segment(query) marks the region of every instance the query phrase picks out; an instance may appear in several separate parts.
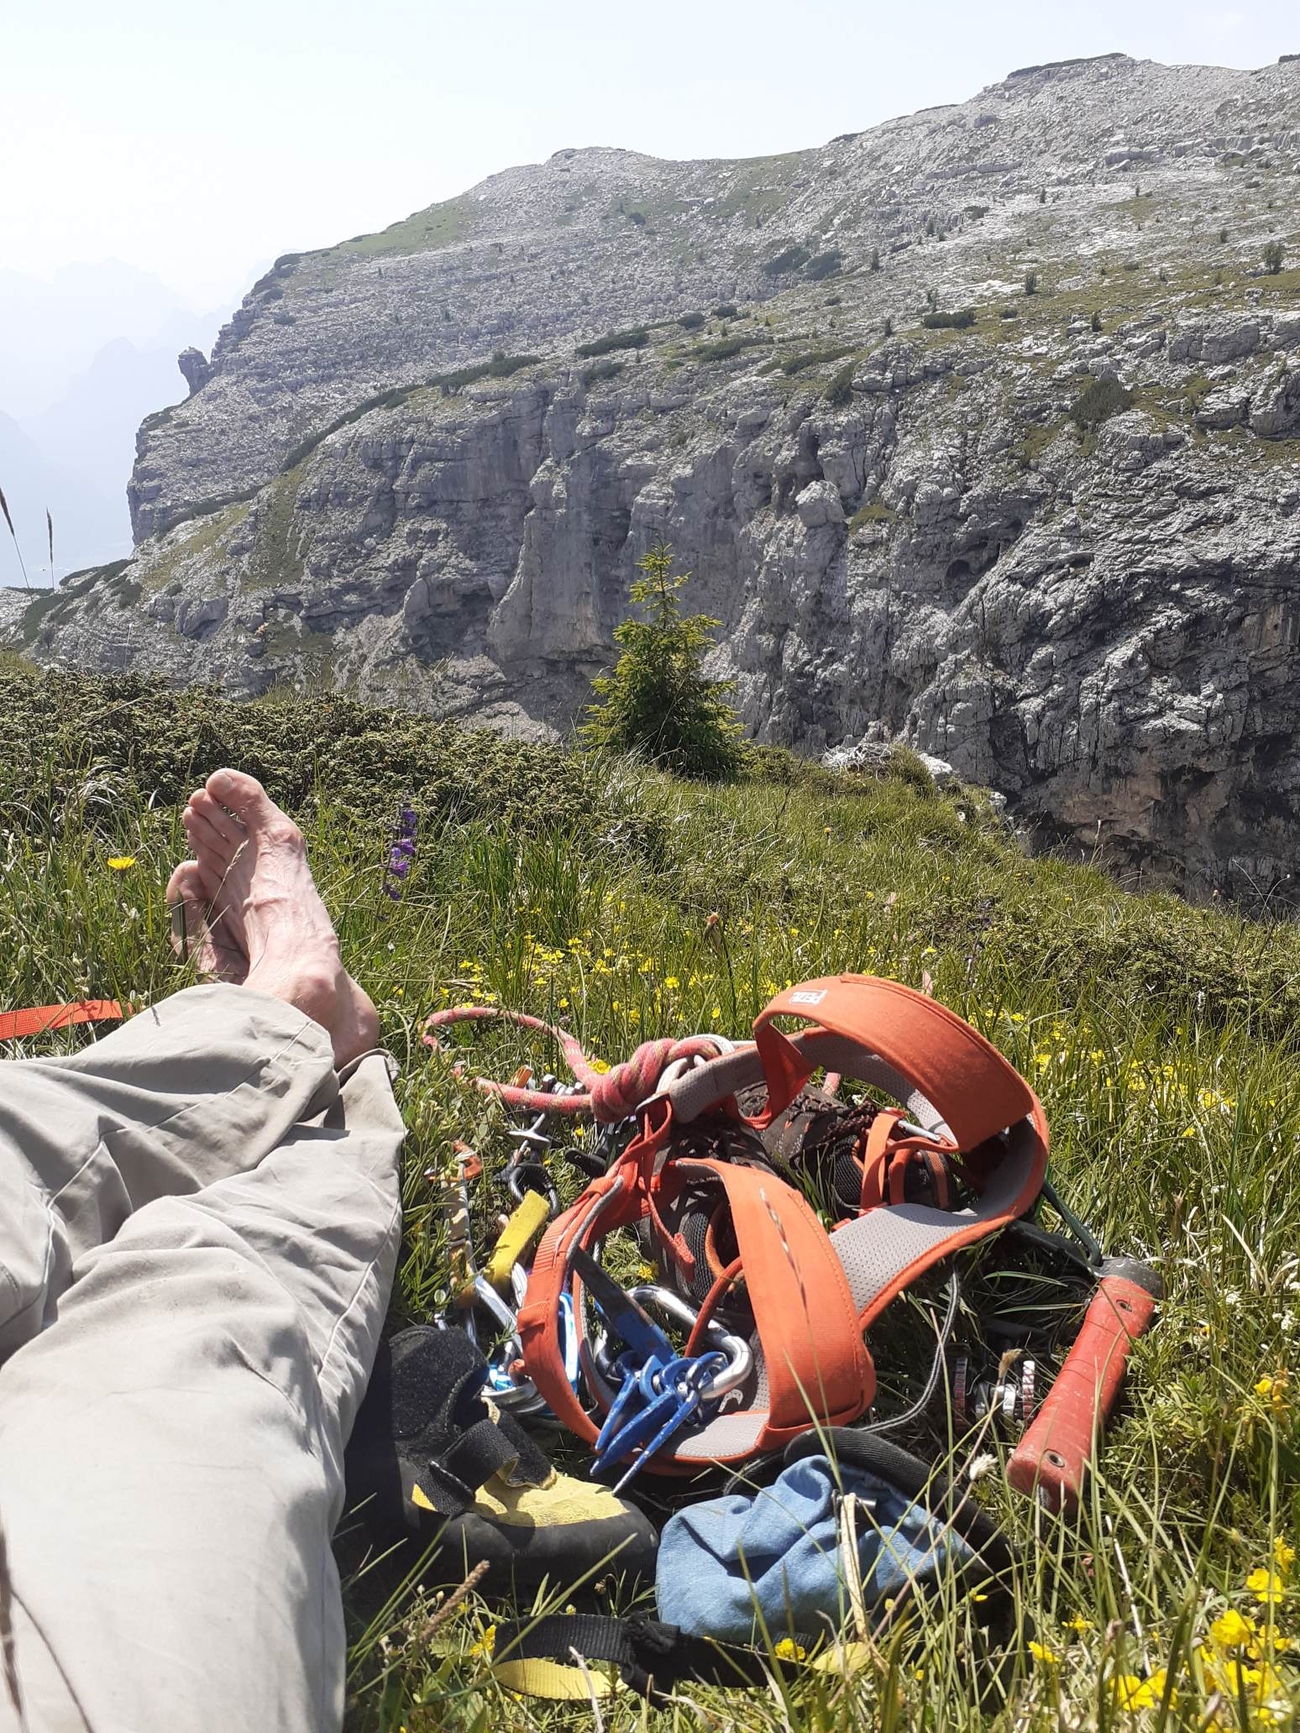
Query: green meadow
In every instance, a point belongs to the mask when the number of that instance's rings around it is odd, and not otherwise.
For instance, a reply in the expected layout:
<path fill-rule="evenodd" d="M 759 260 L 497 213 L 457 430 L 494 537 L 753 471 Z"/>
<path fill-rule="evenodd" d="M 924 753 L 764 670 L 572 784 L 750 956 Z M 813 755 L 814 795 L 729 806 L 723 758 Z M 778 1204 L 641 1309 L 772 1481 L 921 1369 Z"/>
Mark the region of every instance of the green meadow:
<path fill-rule="evenodd" d="M 974 1490 L 1018 1547 L 1014 1630 L 993 1649 L 980 1639 L 981 1606 L 948 1593 L 916 1607 L 821 1672 L 775 1659 L 769 1684 L 741 1691 L 689 1687 L 656 1708 L 625 1692 L 570 1706 L 515 1697 L 491 1673 L 499 1607 L 470 1594 L 449 1608 L 435 1571 L 367 1559 L 355 1531 L 340 1536 L 354 1640 L 350 1724 L 358 1729 L 696 1728 L 799 1729 L 1241 1729 L 1288 1724 L 1300 1697 L 1297 1434 L 1300 1321 L 1300 1080 L 1297 1076 L 1300 940 L 1294 925 L 1127 891 L 1095 865 L 1029 858 L 977 791 L 938 792 L 903 755 L 877 779 L 829 775 L 778 752 L 748 752 L 742 780 L 726 786 L 676 781 L 631 760 L 524 746 L 340 699 L 275 699 L 245 706 L 129 680 L 0 668 L 7 745 L 0 752 L 0 1010 L 93 995 L 142 1004 L 193 979 L 170 949 L 164 883 L 184 848 L 179 816 L 187 791 L 223 762 L 254 772 L 299 819 L 349 967 L 378 1003 L 408 1126 L 406 1243 L 393 1321 L 427 1318 L 447 1294 L 440 1178 L 454 1172 L 453 1140 L 466 1139 L 484 1158 L 474 1217 L 483 1232 L 500 1209 L 505 1117 L 471 1081 L 557 1060 L 538 1036 L 481 1027 L 457 1040 L 462 1075 L 420 1039 L 430 1010 L 471 1001 L 520 1009 L 569 1027 L 593 1056 L 613 1064 L 649 1036 L 711 1030 L 742 1036 L 775 989 L 839 969 L 880 973 L 929 990 L 978 1026 L 1032 1082 L 1047 1107 L 1055 1182 L 1112 1251 L 1142 1257 L 1160 1269 L 1168 1297 L 1138 1349 L 1078 1521 L 1049 1519 L 986 1472 Z M 416 863 L 399 902 L 384 894 L 384 861 L 397 809 L 409 800 L 421 821 Z M 536 1605 L 632 1604 L 614 1579 L 549 1585 Z M 53 1051 L 91 1038 L 77 1029 L 9 1048 L 11 1056 Z M 967 1473 L 969 1448 L 955 1443 L 948 1467 Z M 562 1192 L 572 1197 L 580 1177 L 557 1162 Z M 995 1431 L 980 1449 L 1010 1448 Z"/>

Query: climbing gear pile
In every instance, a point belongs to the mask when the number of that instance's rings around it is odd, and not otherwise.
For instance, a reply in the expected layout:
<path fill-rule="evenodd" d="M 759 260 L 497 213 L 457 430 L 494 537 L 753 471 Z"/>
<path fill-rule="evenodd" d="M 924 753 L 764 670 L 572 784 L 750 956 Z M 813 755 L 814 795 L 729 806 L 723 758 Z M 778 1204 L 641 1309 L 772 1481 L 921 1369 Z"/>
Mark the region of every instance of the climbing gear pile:
<path fill-rule="evenodd" d="M 493 1669 L 510 1688 L 556 1698 L 669 1689 L 687 1679 L 752 1685 L 783 1664 L 847 1668 L 862 1639 L 945 1582 L 978 1586 L 988 1628 L 1005 1615 L 1013 1554 L 963 1478 L 951 1483 L 928 1460 L 964 1451 L 972 1466 L 1003 1440 L 1007 1481 L 1052 1513 L 1072 1512 L 1135 1340 L 1150 1326 L 1161 1291 L 1155 1272 L 1133 1259 L 1109 1258 L 1048 1181 L 1048 1125 L 1033 1089 L 979 1032 L 932 998 L 890 980 L 844 973 L 789 986 L 761 1012 L 747 1043 L 708 1034 L 647 1042 L 612 1071 L 590 1064 L 573 1035 L 524 1014 L 471 1006 L 431 1015 L 424 1039 L 438 1049 L 453 1024 L 504 1020 L 554 1041 L 575 1081 L 523 1071 L 509 1082 L 475 1081 L 527 1121 L 511 1127 L 497 1235 L 481 1265 L 475 1254 L 473 1186 L 488 1179 L 477 1153 L 458 1143 L 454 1175 L 426 1174 L 445 1217 L 449 1295 L 434 1321 L 402 1331 L 383 1347 L 347 1451 L 348 1495 L 381 1545 L 437 1551 L 431 1567 L 458 1580 L 486 1560 L 489 1589 L 537 1589 L 605 1575 L 655 1582 L 659 1620 L 569 1613 L 498 1626 Z M 130 1014 L 114 1002 L 87 1000 L 0 1015 L 0 1040 Z M 593 1126 L 563 1151 L 581 1186 L 562 1208 L 551 1134 L 557 1124 Z M 585 1478 L 555 1468 L 537 1430 L 589 1448 Z M 910 1369 L 904 1393 L 886 1371 L 891 1358 Z"/>
<path fill-rule="evenodd" d="M 934 999 L 891 980 L 847 974 L 798 983 L 772 999 L 744 1044 L 710 1034 L 649 1042 L 612 1071 L 591 1065 L 573 1036 L 523 1014 L 473 1006 L 433 1014 L 424 1038 L 438 1049 L 455 1023 L 504 1020 L 552 1039 L 576 1081 L 475 1079 L 481 1089 L 530 1120 L 514 1130 L 505 1183 L 515 1206 L 482 1273 L 453 1225 L 451 1323 L 495 1333 L 488 1388 L 513 1417 L 571 1433 L 591 1450 L 590 1473 L 669 1515 L 660 1550 L 658 1635 L 600 1632 L 589 1639 L 631 1679 L 640 1675 L 647 1645 L 658 1646 L 663 1678 L 683 1676 L 677 1641 L 748 1645 L 758 1634 L 830 1641 L 843 1616 L 846 1562 L 860 1602 L 872 1609 L 944 1576 L 1005 1577 L 1011 1555 L 967 1488 L 956 1500 L 924 1459 L 885 1437 L 903 1435 L 932 1458 L 954 1441 L 987 1452 L 994 1431 L 1014 1444 L 1005 1468 L 1010 1482 L 1052 1512 L 1072 1511 L 1133 1342 L 1151 1322 L 1160 1282 L 1143 1264 L 1108 1259 L 1047 1181 L 1048 1127 L 1035 1092 L 982 1034 Z M 596 1129 L 568 1152 L 582 1186 L 561 1209 L 547 1128 L 582 1118 Z M 885 1367 L 897 1342 L 910 1377 L 905 1400 Z M 531 1665 L 545 1659 L 535 1630 L 518 1634 Z M 457 1214 L 469 1221 L 463 1155 Z M 846 1539 L 845 1508 L 862 1522 Z M 713 1497 L 725 1469 L 734 1483 Z"/>

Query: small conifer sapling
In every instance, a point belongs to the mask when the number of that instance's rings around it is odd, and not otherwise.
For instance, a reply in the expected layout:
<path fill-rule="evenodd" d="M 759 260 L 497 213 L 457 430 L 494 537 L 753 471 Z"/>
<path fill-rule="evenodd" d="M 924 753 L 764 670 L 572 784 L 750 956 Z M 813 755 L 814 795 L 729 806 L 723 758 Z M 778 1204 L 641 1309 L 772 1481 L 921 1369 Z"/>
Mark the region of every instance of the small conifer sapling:
<path fill-rule="evenodd" d="M 613 672 L 592 682 L 596 701 L 579 733 L 587 744 L 599 749 L 636 752 L 680 776 L 729 781 L 740 771 L 743 750 L 741 726 L 728 699 L 735 684 L 708 680 L 702 666 L 721 621 L 705 615 L 683 615 L 679 596 L 690 574 L 672 574 L 672 548 L 659 536 L 637 565 L 642 575 L 631 585 L 630 598 L 644 617 L 627 619 L 613 634 L 621 652 Z"/>

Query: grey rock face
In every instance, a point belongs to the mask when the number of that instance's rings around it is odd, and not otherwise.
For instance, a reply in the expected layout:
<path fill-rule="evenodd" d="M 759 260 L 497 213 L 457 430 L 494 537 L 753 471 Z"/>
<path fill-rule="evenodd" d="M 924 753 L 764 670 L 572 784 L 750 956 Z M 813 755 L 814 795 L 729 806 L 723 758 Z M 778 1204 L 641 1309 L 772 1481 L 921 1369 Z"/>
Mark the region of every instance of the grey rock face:
<path fill-rule="evenodd" d="M 637 556 L 661 532 L 693 575 L 688 603 L 722 619 L 712 669 L 735 680 L 743 718 L 756 737 L 820 754 L 845 744 L 868 756 L 899 740 L 1005 795 L 1018 822 L 1090 850 L 1099 842 L 1149 872 L 1224 886 L 1271 884 L 1295 870 L 1300 793 L 1295 644 L 1300 573 L 1300 277 L 1260 266 L 1300 160 L 1300 65 L 1251 74 L 1108 59 L 1018 73 L 969 104 L 914 116 L 810 152 L 752 164 L 662 164 L 612 151 L 562 153 L 368 239 L 277 265 L 221 336 L 206 383 L 143 430 L 132 498 L 141 542 L 125 570 L 77 579 L 53 603 L 0 617 L 0 638 L 36 656 L 215 680 L 236 692 L 325 685 L 535 735 L 567 729 L 609 657 Z M 540 352 L 537 362 L 468 383 L 444 375 L 495 350 Z M 644 346 L 575 358 L 574 341 L 650 326 Z M 967 329 L 923 324 L 932 308 L 975 312 Z"/>
<path fill-rule="evenodd" d="M 178 367 L 186 381 L 191 397 L 203 387 L 212 376 L 212 367 L 201 351 L 193 347 L 186 347 L 178 357 Z"/>

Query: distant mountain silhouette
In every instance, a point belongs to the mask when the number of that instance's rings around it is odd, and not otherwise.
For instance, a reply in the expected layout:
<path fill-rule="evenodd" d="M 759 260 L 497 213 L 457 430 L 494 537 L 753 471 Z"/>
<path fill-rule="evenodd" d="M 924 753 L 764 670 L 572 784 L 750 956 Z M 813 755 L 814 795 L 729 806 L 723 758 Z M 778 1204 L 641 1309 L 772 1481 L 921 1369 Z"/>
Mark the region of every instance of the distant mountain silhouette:
<path fill-rule="evenodd" d="M 132 546 L 125 491 L 134 458 L 136 429 L 146 415 L 183 399 L 187 390 L 176 364 L 177 353 L 189 344 L 209 349 L 225 313 L 195 313 L 159 278 L 116 260 L 62 267 L 48 280 L 10 270 L 0 270 L 0 481 L 13 511 L 34 582 L 37 567 L 49 581 L 44 515 L 47 505 L 55 521 L 55 575 L 125 555 Z M 0 584 L 22 581 L 7 533 L 0 524 Z"/>
<path fill-rule="evenodd" d="M 12 418 L 0 412 L 0 483 L 12 514 L 32 586 L 49 587 L 50 575 L 45 513 L 48 508 L 54 522 L 55 576 L 60 576 L 104 559 L 111 559 L 130 545 L 123 502 L 105 494 L 84 477 L 50 462 Z M 0 585 L 21 585 L 23 575 L 6 527 L 0 522 Z"/>

